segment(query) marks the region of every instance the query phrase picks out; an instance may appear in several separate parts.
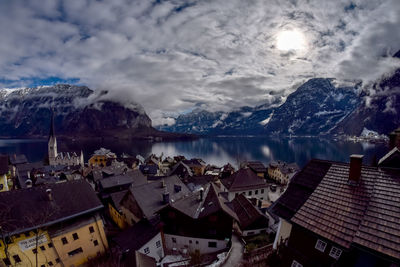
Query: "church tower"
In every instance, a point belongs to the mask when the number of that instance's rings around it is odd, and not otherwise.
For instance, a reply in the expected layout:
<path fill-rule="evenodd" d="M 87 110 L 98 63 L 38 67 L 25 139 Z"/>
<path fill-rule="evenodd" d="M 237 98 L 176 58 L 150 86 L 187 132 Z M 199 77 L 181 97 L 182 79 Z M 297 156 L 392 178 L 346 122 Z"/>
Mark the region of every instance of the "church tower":
<path fill-rule="evenodd" d="M 56 165 L 57 149 L 57 142 L 54 131 L 54 112 L 52 109 L 51 114 L 51 122 L 49 135 L 48 144 L 48 149 L 49 165 Z"/>

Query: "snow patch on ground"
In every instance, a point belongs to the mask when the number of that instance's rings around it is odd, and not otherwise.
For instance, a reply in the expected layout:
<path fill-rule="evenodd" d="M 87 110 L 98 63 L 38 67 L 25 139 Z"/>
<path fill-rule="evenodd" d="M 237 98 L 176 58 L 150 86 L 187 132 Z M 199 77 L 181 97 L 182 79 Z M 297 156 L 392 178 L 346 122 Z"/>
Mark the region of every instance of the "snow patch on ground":
<path fill-rule="evenodd" d="M 223 253 L 217 255 L 218 260 L 209 265 L 206 266 L 208 267 L 218 267 L 222 265 L 225 261 L 227 256 L 227 252 L 223 252 Z"/>
<path fill-rule="evenodd" d="M 268 124 L 270 121 L 273 115 L 273 111 L 269 116 L 269 117 L 264 120 L 260 122 L 259 123 L 264 126 Z"/>

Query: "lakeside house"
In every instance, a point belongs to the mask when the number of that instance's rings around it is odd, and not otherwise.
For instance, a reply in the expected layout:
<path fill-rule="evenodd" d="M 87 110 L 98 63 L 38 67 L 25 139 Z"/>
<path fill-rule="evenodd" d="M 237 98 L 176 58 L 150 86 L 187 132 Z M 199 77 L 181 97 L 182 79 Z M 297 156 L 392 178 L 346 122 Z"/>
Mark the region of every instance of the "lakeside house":
<path fill-rule="evenodd" d="M 400 233 L 398 225 L 400 210 L 400 200 L 397 196 L 400 192 L 400 151 L 395 147 L 389 154 L 382 159 L 377 167 L 362 165 L 362 155 L 351 155 L 350 163 L 316 160 L 310 161 L 293 179 L 285 193 L 281 196 L 271 209 L 280 219 L 279 229 L 275 240 L 274 249 L 283 244 L 282 266 L 313 266 L 320 264 L 327 266 L 334 264 L 340 266 L 396 266 L 400 259 L 400 248 L 399 243 Z"/>
<path fill-rule="evenodd" d="M 291 163 L 289 164 L 285 162 L 281 161 L 273 161 L 269 163 L 268 168 L 268 177 L 280 184 L 285 185 L 289 183 L 289 182 L 295 174 L 299 171 L 299 166 L 295 163 Z"/>
<path fill-rule="evenodd" d="M 6 177 L 9 175 L 9 160 L 7 155 L 0 155 L 0 192 L 7 191 L 9 190 L 9 186 L 12 181 L 8 181 L 10 180 Z"/>
<path fill-rule="evenodd" d="M 227 178 L 221 179 L 222 189 L 223 191 L 228 193 L 227 201 L 231 201 L 240 194 L 244 194 L 249 197 L 260 198 L 258 199 L 264 200 L 262 199 L 268 200 L 268 191 L 269 187 L 265 179 L 258 176 L 249 168 L 242 168 L 232 174 Z"/>

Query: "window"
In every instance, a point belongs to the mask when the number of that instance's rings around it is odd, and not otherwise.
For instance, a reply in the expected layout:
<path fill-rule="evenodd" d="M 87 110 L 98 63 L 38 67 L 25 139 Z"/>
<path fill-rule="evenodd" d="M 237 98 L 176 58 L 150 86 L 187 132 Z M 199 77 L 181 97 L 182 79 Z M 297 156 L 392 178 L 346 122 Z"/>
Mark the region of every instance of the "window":
<path fill-rule="evenodd" d="M 20 257 L 18 256 L 20 255 L 13 255 L 13 258 L 16 263 L 20 263 L 21 261 Z"/>
<path fill-rule="evenodd" d="M 324 252 L 327 244 L 325 244 L 327 243 L 321 240 L 317 240 L 317 242 L 315 246 L 316 249 L 322 252 Z"/>
<path fill-rule="evenodd" d="M 172 237 L 172 242 L 174 243 L 178 242 L 176 240 L 176 238 Z"/>
<path fill-rule="evenodd" d="M 11 265 L 11 263 L 9 259 L 8 258 L 4 258 L 3 261 L 6 266 Z"/>
<path fill-rule="evenodd" d="M 54 261 L 56 261 L 56 263 L 60 263 L 60 259 L 58 258 Z"/>
<path fill-rule="evenodd" d="M 49 261 L 48 264 L 49 266 L 53 266 L 53 265 L 52 261 Z"/>
<path fill-rule="evenodd" d="M 40 246 L 40 249 L 43 251 L 45 251 L 45 247 L 44 246 Z"/>
<path fill-rule="evenodd" d="M 96 240 L 93 241 L 94 246 L 98 246 L 98 241 Z"/>
<path fill-rule="evenodd" d="M 199 243 L 196 239 L 196 244 L 200 244 Z"/>
<path fill-rule="evenodd" d="M 62 239 L 61 237 L 61 240 L 64 245 L 67 244 L 68 244 L 68 242 L 66 238 L 67 237 L 63 237 Z"/>
<path fill-rule="evenodd" d="M 31 251 L 35 254 L 37 254 L 37 249 L 35 248 Z"/>
<path fill-rule="evenodd" d="M 145 255 L 146 254 L 149 254 L 150 252 L 149 248 L 147 246 L 144 250 Z"/>
<path fill-rule="evenodd" d="M 333 258 L 337 259 L 341 256 L 342 250 L 336 247 L 332 247 L 330 251 L 329 256 L 333 257 Z"/>
<path fill-rule="evenodd" d="M 43 263 L 41 266 L 42 267 L 46 267 Z"/>
<path fill-rule="evenodd" d="M 217 243 L 215 242 L 208 242 L 208 247 L 212 248 L 216 248 L 217 247 Z"/>
<path fill-rule="evenodd" d="M 74 240 L 75 240 L 79 239 L 78 235 L 79 234 L 75 233 L 72 235 Z"/>
<path fill-rule="evenodd" d="M 51 244 L 50 242 L 48 245 L 49 248 L 52 248 L 53 246 L 52 242 Z"/>
<path fill-rule="evenodd" d="M 264 192 L 264 189 L 261 189 L 261 194 L 265 193 Z"/>
<path fill-rule="evenodd" d="M 189 240 L 189 244 L 192 244 L 192 240 Z"/>
<path fill-rule="evenodd" d="M 259 194 L 258 193 L 258 190 L 255 190 L 255 195 Z"/>
<path fill-rule="evenodd" d="M 252 191 L 249 191 L 248 194 L 250 197 L 252 195 Z"/>
<path fill-rule="evenodd" d="M 89 228 L 90 233 L 93 233 L 94 232 L 94 228 L 95 227 L 91 226 Z"/>
<path fill-rule="evenodd" d="M 299 263 L 295 260 L 294 259 L 291 265 L 291 267 L 303 267 L 303 265 Z"/>
<path fill-rule="evenodd" d="M 161 247 L 161 241 L 157 241 L 156 244 L 157 249 L 158 248 Z M 191 244 L 191 239 L 190 242 Z"/>
<path fill-rule="evenodd" d="M 83 253 L 83 251 L 81 247 L 80 247 L 77 249 L 73 250 L 69 252 L 68 253 L 69 256 L 73 256 L 80 253 Z"/>

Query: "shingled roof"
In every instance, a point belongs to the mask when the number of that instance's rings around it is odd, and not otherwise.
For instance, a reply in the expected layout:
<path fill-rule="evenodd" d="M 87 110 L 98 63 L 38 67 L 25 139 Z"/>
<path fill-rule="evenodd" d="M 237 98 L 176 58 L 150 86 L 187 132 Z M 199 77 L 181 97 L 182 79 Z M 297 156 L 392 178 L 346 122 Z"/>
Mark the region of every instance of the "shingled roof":
<path fill-rule="evenodd" d="M 152 225 L 147 219 L 143 219 L 131 227 L 118 234 L 117 236 L 113 238 L 113 241 L 119 246 L 122 251 L 131 250 L 138 250 L 148 242 L 155 236 L 160 232 L 157 228 Z"/>
<path fill-rule="evenodd" d="M 248 161 L 246 165 L 251 169 L 254 171 L 258 173 L 262 173 L 267 172 L 267 169 L 262 162 L 258 161 Z"/>
<path fill-rule="evenodd" d="M 262 188 L 267 187 L 267 185 L 266 181 L 258 176 L 249 168 L 242 168 L 237 171 L 227 178 L 221 180 L 222 184 L 230 191 L 238 191 L 245 190 Z"/>
<path fill-rule="evenodd" d="M 241 229 L 246 229 L 254 226 L 258 226 L 258 228 L 268 227 L 268 218 L 263 214 L 262 214 L 260 210 L 251 203 L 249 199 L 248 199 L 242 194 L 238 194 L 232 202 L 233 208 L 238 218 Z"/>
<path fill-rule="evenodd" d="M 179 200 L 175 202 L 170 203 L 170 206 L 191 217 L 194 219 L 202 218 L 221 210 L 234 219 L 238 220 L 236 214 L 225 204 L 223 199 L 218 196 L 218 191 L 219 191 L 213 183 L 209 183 L 205 188 L 203 192 L 203 199 L 201 200 L 200 196 L 201 192 L 199 191 L 190 194 Z"/>
<path fill-rule="evenodd" d="M 111 188 L 114 187 L 118 186 L 131 184 L 134 186 L 142 185 L 147 183 L 147 178 L 143 175 L 141 171 L 137 170 L 133 170 L 124 174 L 113 176 L 100 180 L 100 183 L 103 189 Z"/>
<path fill-rule="evenodd" d="M 68 182 L 51 184 L 24 189 L 8 191 L 0 193 L 0 206 L 1 204 L 0 220 L 3 231 L 12 234 L 20 233 L 61 222 L 70 219 L 99 210 L 103 207 L 91 186 L 85 180 L 76 180 Z M 50 201 L 46 189 L 51 189 L 52 200 Z"/>
<path fill-rule="evenodd" d="M 290 220 L 295 213 L 296 213 L 309 197 L 318 185 L 329 169 L 331 165 L 331 162 L 314 159 L 310 160 L 305 167 L 293 177 L 286 190 L 282 196 L 270 207 L 270 211 L 283 219 Z"/>
<path fill-rule="evenodd" d="M 347 248 L 354 244 L 362 246 L 399 259 L 400 255 L 400 231 L 399 227 L 400 217 L 400 170 L 362 166 L 360 182 L 356 185 L 348 183 L 350 164 L 331 162 L 329 168 L 316 188 L 293 217 L 291 221 L 335 243 Z M 323 162 L 316 162 L 319 166 Z"/>

